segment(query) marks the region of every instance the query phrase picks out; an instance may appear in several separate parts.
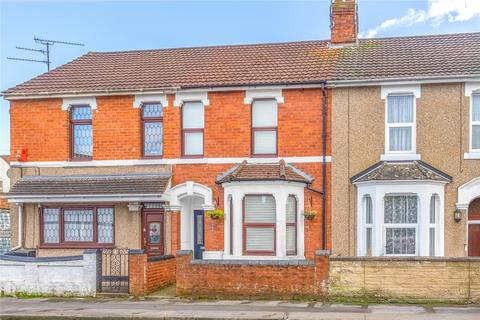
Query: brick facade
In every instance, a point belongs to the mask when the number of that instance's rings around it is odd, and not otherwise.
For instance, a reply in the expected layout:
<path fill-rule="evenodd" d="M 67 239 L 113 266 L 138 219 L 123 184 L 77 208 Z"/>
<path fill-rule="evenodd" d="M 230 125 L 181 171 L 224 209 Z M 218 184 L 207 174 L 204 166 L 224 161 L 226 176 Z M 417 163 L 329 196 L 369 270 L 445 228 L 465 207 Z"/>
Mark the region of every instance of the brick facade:
<path fill-rule="evenodd" d="M 239 261 L 225 263 L 216 261 L 197 261 L 192 263 L 192 253 L 187 253 L 177 254 L 177 265 L 176 288 L 177 295 L 183 296 L 206 297 L 233 297 L 237 298 L 242 297 L 248 298 L 252 297 L 279 298 L 321 297 L 327 293 L 327 283 L 329 271 L 329 261 L 328 256 L 317 255 L 314 260 L 306 260 L 301 263 L 295 262 L 281 264 L 270 261 L 263 263 L 251 264 Z"/>
<path fill-rule="evenodd" d="M 153 292 L 164 286 L 169 285 L 175 282 L 175 273 L 176 267 L 175 258 L 171 256 L 153 257 L 149 258 L 146 254 L 142 253 L 129 254 L 129 294 L 136 296 L 142 296 Z"/>

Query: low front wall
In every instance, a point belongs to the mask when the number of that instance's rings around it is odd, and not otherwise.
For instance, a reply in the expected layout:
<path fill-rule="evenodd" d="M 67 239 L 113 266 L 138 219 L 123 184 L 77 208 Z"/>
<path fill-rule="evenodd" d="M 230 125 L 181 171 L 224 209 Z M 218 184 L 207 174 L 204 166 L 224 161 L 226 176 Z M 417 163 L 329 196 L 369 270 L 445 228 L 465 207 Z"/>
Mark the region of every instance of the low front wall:
<path fill-rule="evenodd" d="M 327 291 L 327 284 L 329 264 L 326 252 L 318 252 L 314 260 L 192 260 L 192 253 L 188 251 L 178 251 L 177 255 L 176 276 L 176 294 L 182 296 L 205 297 L 214 297 L 218 298 L 227 297 L 252 297 L 275 298 L 297 298 L 323 296 Z"/>
<path fill-rule="evenodd" d="M 95 295 L 97 287 L 96 259 L 97 255 L 95 250 L 91 251 L 86 250 L 84 254 L 79 256 L 39 258 L 0 255 L 0 293 L 5 294 L 35 294 L 58 295 L 80 295 L 84 296 Z"/>
<path fill-rule="evenodd" d="M 142 296 L 153 292 L 158 289 L 167 285 L 175 283 L 175 269 L 176 271 L 175 257 L 171 255 L 152 257 L 148 257 L 143 250 L 131 250 L 129 256 L 129 293 L 136 296 Z"/>
<path fill-rule="evenodd" d="M 457 258 L 388 258 L 330 257 L 330 296 L 359 297 L 372 297 L 392 299 L 463 301 L 480 302 L 480 259 L 467 258 L 463 259 Z"/>

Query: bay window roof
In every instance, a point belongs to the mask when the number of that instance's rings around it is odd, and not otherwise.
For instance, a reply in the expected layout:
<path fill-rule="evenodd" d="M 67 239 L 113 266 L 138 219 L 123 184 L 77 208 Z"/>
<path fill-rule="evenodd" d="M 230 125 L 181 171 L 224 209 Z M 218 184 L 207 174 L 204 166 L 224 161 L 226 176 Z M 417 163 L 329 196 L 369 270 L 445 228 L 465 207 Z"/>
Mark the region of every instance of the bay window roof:
<path fill-rule="evenodd" d="M 284 160 L 281 160 L 277 163 L 248 163 L 245 161 L 233 167 L 218 177 L 216 182 L 220 184 L 225 182 L 248 181 L 282 181 L 299 182 L 309 184 L 314 180 L 311 176 L 290 164 L 286 164 Z"/>
<path fill-rule="evenodd" d="M 355 183 L 373 181 L 404 181 L 427 180 L 443 182 L 452 182 L 452 177 L 445 173 L 422 161 L 418 160 L 416 161 L 381 161 L 352 177 L 350 182 Z"/>

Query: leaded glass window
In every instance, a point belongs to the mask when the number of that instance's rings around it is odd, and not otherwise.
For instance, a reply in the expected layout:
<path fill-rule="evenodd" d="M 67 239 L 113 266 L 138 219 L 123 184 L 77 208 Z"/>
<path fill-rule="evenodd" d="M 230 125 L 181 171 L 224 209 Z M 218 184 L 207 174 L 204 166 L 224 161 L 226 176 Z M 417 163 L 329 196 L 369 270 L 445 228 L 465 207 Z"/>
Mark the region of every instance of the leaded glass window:
<path fill-rule="evenodd" d="M 93 210 L 89 209 L 65 209 L 64 212 L 64 238 L 67 242 L 71 241 L 78 242 L 93 242 Z"/>
<path fill-rule="evenodd" d="M 60 216 L 60 209 L 56 208 L 43 208 L 43 243 L 59 243 L 60 239 L 59 240 Z"/>
<path fill-rule="evenodd" d="M 11 231 L 10 214 L 7 212 L 2 212 L 0 209 L 0 254 L 2 254 L 9 251 L 11 247 Z"/>
<path fill-rule="evenodd" d="M 93 143 L 92 120 L 92 111 L 90 106 L 73 106 L 70 113 L 71 121 L 72 149 L 72 159 L 84 160 L 88 160 L 92 158 L 93 152 Z"/>
<path fill-rule="evenodd" d="M 413 255 L 417 253 L 417 242 L 416 238 L 417 232 L 418 210 L 418 196 L 402 195 L 397 195 L 395 196 L 386 196 L 384 202 L 384 212 L 385 234 L 385 253 L 388 255 Z"/>
<path fill-rule="evenodd" d="M 161 157 L 163 154 L 163 106 L 159 103 L 150 103 L 142 105 L 143 138 L 143 155 L 146 157 Z"/>
<path fill-rule="evenodd" d="M 97 217 L 98 243 L 113 243 L 114 225 L 114 212 L 113 208 L 97 208 Z"/>

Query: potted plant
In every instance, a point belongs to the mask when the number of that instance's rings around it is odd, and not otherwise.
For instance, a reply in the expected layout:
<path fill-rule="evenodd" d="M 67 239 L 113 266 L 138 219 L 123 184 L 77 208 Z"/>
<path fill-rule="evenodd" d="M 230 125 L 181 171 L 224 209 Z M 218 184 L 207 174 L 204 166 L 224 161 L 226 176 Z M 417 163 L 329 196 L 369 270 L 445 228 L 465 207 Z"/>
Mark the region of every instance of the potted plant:
<path fill-rule="evenodd" d="M 206 215 L 210 218 L 214 220 L 223 219 L 224 217 L 224 211 L 220 209 L 213 209 L 215 210 L 210 210 L 206 212 Z"/>
<path fill-rule="evenodd" d="M 318 213 L 316 210 L 310 209 L 308 209 L 304 211 L 304 216 L 306 220 L 313 220 L 315 218 Z"/>

